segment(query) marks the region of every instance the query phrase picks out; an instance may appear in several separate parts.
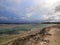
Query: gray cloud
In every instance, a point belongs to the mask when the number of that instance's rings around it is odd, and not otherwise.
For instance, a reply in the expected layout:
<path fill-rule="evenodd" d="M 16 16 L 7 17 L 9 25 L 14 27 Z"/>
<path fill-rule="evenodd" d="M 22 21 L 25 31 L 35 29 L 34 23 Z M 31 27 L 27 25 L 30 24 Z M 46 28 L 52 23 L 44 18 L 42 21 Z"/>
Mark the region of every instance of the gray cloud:
<path fill-rule="evenodd" d="M 60 16 L 59 16 L 59 13 L 55 13 L 56 10 L 57 12 L 60 11 L 60 5 L 58 5 L 59 3 L 57 4 L 57 3 L 59 0 L 30 0 L 28 1 L 28 0 L 0 0 L 1 3 L 0 3 L 0 10 L 2 11 L 3 10 L 4 11 L 4 10 L 7 10 L 7 11 L 13 12 L 14 14 L 16 14 L 16 16 L 18 16 L 18 17 L 13 17 L 13 19 L 15 19 L 16 20 L 19 19 L 19 20 L 23 19 L 23 20 L 27 20 L 27 19 L 32 20 L 33 19 L 33 20 L 42 20 L 42 21 L 59 21 L 60 20 L 60 18 L 59 18 Z M 5 17 L 0 17 L 0 19 L 4 19 L 4 18 L 7 20 L 8 18 Z M 13 14 L 11 15 L 12 16 Z M 6 4 L 8 4 L 6 5 Z M 2 8 L 2 7 L 4 7 Z M 4 16 L 6 16 L 4 15 Z M 5 2 L 4 1 L 5 1 Z M 57 5 L 56 5 L 57 4 Z M 19 17 L 19 18 L 18 18 Z"/>
<path fill-rule="evenodd" d="M 60 4 L 58 4 L 55 9 L 56 12 L 60 12 Z"/>
<path fill-rule="evenodd" d="M 0 20 L 4 20 L 2 21 L 7 20 L 8 20 L 8 18 L 3 16 L 0 16 Z"/>

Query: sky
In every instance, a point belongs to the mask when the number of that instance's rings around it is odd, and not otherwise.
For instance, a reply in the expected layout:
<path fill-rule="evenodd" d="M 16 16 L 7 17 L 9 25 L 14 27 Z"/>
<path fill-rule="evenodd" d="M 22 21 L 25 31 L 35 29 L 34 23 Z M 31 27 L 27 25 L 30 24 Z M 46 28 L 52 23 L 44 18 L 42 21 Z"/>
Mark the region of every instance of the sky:
<path fill-rule="evenodd" d="M 10 23 L 8 22 L 15 23 L 21 23 L 30 22 L 28 23 L 35 22 L 60 22 L 60 0 L 0 0 L 0 23 L 7 23 L 5 22 Z"/>

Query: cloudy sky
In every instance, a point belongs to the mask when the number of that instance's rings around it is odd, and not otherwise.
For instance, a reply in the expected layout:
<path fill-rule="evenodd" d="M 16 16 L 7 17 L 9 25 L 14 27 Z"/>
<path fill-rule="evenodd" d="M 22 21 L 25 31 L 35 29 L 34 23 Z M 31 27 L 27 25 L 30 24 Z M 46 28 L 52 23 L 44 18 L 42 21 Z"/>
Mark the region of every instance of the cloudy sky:
<path fill-rule="evenodd" d="M 60 0 L 0 0 L 0 23 L 5 22 L 14 22 L 18 23 L 29 22 L 47 22 L 45 21 L 54 22 L 59 22 L 60 20 Z"/>

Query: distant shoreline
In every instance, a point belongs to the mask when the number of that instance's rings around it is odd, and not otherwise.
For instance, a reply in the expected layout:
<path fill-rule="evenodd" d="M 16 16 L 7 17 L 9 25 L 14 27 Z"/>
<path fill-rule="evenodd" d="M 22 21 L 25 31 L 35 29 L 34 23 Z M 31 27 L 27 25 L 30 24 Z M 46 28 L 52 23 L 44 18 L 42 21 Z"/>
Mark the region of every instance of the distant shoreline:
<path fill-rule="evenodd" d="M 1 24 L 60 24 L 60 22 L 42 22 L 40 23 L 0 23 Z"/>

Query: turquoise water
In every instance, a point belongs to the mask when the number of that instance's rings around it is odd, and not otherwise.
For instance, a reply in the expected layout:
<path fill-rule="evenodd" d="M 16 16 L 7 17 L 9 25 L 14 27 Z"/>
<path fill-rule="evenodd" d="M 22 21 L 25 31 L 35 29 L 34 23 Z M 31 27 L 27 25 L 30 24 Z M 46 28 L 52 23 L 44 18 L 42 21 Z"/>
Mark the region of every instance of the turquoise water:
<path fill-rule="evenodd" d="M 41 28 L 52 25 L 54 24 L 26 24 L 24 25 L 20 25 L 19 27 L 19 25 L 15 27 L 11 28 L 3 28 L 5 27 L 0 28 L 0 34 L 8 34 L 19 33 L 21 31 L 26 31 L 30 30 L 34 28 Z"/>

